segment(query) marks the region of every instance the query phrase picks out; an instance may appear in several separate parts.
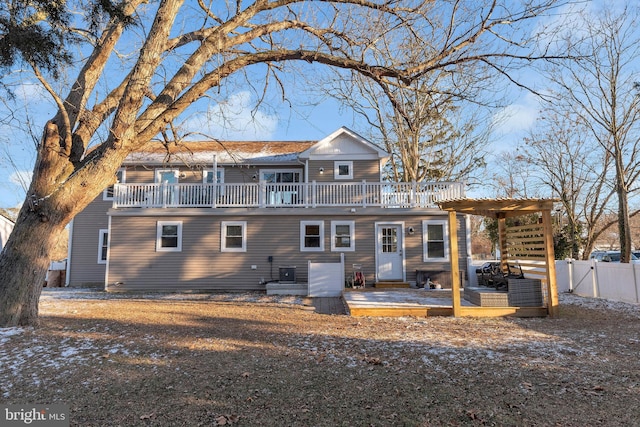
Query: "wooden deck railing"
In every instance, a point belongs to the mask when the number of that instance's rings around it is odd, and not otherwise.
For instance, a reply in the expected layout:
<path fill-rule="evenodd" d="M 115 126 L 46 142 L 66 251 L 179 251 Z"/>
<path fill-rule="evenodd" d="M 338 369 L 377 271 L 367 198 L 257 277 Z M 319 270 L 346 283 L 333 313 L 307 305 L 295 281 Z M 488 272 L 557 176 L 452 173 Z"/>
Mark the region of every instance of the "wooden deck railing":
<path fill-rule="evenodd" d="M 435 207 L 437 201 L 464 198 L 464 187 L 462 183 L 452 182 L 386 183 L 375 182 L 322 183 L 316 181 L 309 183 L 244 183 L 196 184 L 192 183 L 166 184 L 115 184 L 113 208 L 200 207 L 219 208 L 234 207 L 317 207 L 346 206 L 363 207 L 372 206 L 390 208 Z"/>

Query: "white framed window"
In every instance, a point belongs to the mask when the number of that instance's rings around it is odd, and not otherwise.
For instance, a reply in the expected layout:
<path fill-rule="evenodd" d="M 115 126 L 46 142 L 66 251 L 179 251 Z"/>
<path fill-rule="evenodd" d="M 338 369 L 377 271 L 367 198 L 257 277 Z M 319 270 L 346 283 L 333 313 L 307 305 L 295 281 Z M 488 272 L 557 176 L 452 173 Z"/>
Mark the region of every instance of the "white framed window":
<path fill-rule="evenodd" d="M 300 221 L 300 251 L 307 252 L 317 251 L 320 252 L 324 251 L 324 221 Z"/>
<path fill-rule="evenodd" d="M 103 200 L 113 200 L 114 194 L 114 186 L 109 186 L 104 190 L 103 195 Z M 126 174 L 125 169 L 121 168 L 122 169 L 118 169 L 116 173 L 117 183 L 125 183 Z"/>
<path fill-rule="evenodd" d="M 216 184 L 215 193 L 220 196 L 224 195 L 225 189 L 224 185 L 218 185 L 220 184 L 224 184 L 224 168 L 217 168 L 215 174 L 215 182 Z M 213 168 L 203 169 L 202 180 L 203 184 L 214 184 L 214 172 Z M 206 194 L 208 195 L 206 201 L 211 204 L 212 195 L 213 194 L 211 190 L 207 190 Z"/>
<path fill-rule="evenodd" d="M 164 183 L 173 184 L 178 183 L 180 173 L 178 169 L 155 169 L 155 183 Z"/>
<path fill-rule="evenodd" d="M 97 264 L 106 264 L 107 260 L 108 250 L 108 242 L 109 244 L 108 235 L 108 229 L 99 229 L 98 249 L 98 253 Z"/>
<path fill-rule="evenodd" d="M 260 169 L 259 173 L 260 181 L 262 182 L 274 184 L 279 184 L 296 183 L 301 182 L 301 169 Z"/>
<path fill-rule="evenodd" d="M 353 179 L 353 161 L 334 161 L 334 179 L 338 180 L 345 179 Z"/>
<path fill-rule="evenodd" d="M 180 252 L 182 249 L 182 221 L 157 221 L 157 230 L 156 251 L 161 252 Z"/>
<path fill-rule="evenodd" d="M 221 221 L 221 252 L 246 252 L 247 241 L 246 234 L 246 221 Z"/>
<path fill-rule="evenodd" d="M 423 258 L 424 262 L 437 261 L 449 261 L 449 250 L 448 246 L 449 242 L 448 229 L 448 220 L 422 220 L 423 238 Z"/>
<path fill-rule="evenodd" d="M 208 168 L 210 169 L 203 169 L 202 182 L 205 184 L 210 184 L 214 183 L 214 173 L 213 168 Z M 224 169 L 222 168 L 217 168 L 216 173 L 216 183 L 224 183 Z"/>
<path fill-rule="evenodd" d="M 350 251 L 355 251 L 355 221 L 331 221 L 331 251 L 345 252 Z"/>

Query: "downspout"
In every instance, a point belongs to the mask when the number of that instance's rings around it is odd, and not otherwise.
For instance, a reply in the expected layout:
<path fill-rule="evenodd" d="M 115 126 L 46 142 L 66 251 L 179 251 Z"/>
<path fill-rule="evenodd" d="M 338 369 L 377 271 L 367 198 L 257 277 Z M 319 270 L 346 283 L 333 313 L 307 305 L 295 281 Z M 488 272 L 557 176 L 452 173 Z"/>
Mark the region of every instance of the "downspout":
<path fill-rule="evenodd" d="M 105 279 L 104 290 L 108 292 L 108 278 L 110 259 L 111 234 L 111 226 L 112 216 L 108 214 L 107 240 L 107 254 L 105 268 Z"/>
<path fill-rule="evenodd" d="M 70 283 L 70 276 L 71 258 L 72 250 L 73 232 L 73 228 L 74 220 L 72 219 L 69 225 L 68 242 L 67 260 L 65 270 L 66 268 L 65 279 L 65 287 L 68 287 Z"/>

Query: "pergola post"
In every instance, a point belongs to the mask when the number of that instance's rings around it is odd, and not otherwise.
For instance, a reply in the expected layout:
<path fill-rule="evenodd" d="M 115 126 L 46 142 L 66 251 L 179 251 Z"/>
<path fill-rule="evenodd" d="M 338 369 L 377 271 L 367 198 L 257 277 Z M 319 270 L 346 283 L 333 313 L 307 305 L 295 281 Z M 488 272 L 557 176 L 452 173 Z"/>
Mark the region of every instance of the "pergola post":
<path fill-rule="evenodd" d="M 461 313 L 460 284 L 459 253 L 457 231 L 457 219 L 455 211 L 449 211 L 449 237 L 450 259 L 452 283 L 451 282 L 453 315 L 455 317 L 460 317 Z"/>
<path fill-rule="evenodd" d="M 498 229 L 498 243 L 500 254 L 500 266 L 502 272 L 508 272 L 508 256 L 506 244 L 506 216 L 504 212 L 500 212 L 496 214 Z"/>
<path fill-rule="evenodd" d="M 548 310 L 549 316 L 555 318 L 559 316 L 559 305 L 556 278 L 555 261 L 553 241 L 552 218 L 549 210 L 542 210 L 542 218 L 544 233 L 545 249 L 546 257 L 545 255 L 547 278 Z"/>

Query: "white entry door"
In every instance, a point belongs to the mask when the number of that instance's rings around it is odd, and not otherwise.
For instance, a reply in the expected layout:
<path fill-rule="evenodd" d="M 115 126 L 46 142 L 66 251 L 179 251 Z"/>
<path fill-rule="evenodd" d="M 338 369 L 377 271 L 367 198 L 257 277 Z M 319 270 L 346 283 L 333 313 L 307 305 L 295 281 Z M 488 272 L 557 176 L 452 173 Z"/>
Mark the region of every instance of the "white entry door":
<path fill-rule="evenodd" d="M 376 259 L 377 281 L 392 280 L 404 280 L 403 244 L 402 240 L 403 234 L 403 224 L 378 224 L 376 228 L 377 230 L 377 254 Z"/>

